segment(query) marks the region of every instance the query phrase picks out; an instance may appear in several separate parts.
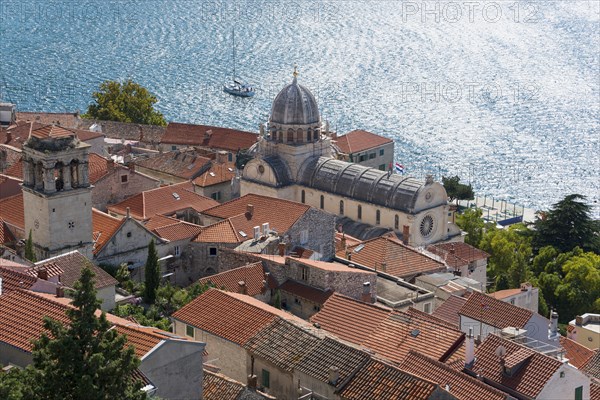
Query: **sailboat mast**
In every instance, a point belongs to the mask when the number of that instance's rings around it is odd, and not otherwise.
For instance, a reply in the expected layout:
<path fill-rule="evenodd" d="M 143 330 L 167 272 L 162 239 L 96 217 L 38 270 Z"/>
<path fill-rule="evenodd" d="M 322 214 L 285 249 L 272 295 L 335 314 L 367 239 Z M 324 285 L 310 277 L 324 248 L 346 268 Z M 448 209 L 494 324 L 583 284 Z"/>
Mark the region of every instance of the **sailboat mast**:
<path fill-rule="evenodd" d="M 233 54 L 233 75 L 232 79 L 235 80 L 236 78 L 236 68 L 235 49 L 235 28 L 232 28 L 232 36 Z"/>

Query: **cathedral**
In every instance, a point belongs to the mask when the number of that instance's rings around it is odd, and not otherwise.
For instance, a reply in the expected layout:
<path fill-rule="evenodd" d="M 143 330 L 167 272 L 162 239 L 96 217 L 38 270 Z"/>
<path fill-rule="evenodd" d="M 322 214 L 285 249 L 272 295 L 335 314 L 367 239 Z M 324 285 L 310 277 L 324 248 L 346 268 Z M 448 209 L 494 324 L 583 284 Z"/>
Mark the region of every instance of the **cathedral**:
<path fill-rule="evenodd" d="M 299 84 L 295 70 L 292 83 L 284 87 L 274 99 L 268 123 L 262 126 L 259 140 L 251 150 L 254 158 L 245 165 L 241 178 L 241 195 L 253 193 L 301 202 L 337 215 L 341 219 L 394 231 L 404 242 L 414 246 L 423 246 L 433 243 L 452 240 L 460 237 L 460 230 L 448 220 L 450 212 L 445 188 L 430 176 L 423 181 L 336 159 L 332 143 L 333 137 L 327 125 L 322 122 L 315 96 L 305 87 Z"/>

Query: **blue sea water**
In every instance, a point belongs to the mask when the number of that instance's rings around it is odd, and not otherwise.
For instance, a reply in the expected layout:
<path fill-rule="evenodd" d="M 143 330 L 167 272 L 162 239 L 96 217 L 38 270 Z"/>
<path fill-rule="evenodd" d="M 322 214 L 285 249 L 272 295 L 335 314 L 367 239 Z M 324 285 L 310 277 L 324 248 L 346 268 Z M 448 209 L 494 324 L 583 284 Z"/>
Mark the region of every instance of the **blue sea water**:
<path fill-rule="evenodd" d="M 16 103 L 20 111 L 64 111 L 85 110 L 93 92 L 103 80 L 132 78 L 150 89 L 159 99 L 158 107 L 169 120 L 216 125 L 258 131 L 258 125 L 266 119 L 272 100 L 280 88 L 290 81 L 294 63 L 299 65 L 301 83 L 315 92 L 324 118 L 340 133 L 363 128 L 395 139 L 396 157 L 410 175 L 455 174 L 472 183 L 478 193 L 503 198 L 529 207 L 545 208 L 568 193 L 584 193 L 595 207 L 600 201 L 600 4 L 597 0 L 531 1 L 304 1 L 213 1 L 145 0 L 139 1 L 5 0 L 0 3 L 0 99 Z M 239 75 L 260 88 L 254 99 L 234 98 L 220 91 L 222 83 L 232 75 L 232 29 L 235 28 Z"/>

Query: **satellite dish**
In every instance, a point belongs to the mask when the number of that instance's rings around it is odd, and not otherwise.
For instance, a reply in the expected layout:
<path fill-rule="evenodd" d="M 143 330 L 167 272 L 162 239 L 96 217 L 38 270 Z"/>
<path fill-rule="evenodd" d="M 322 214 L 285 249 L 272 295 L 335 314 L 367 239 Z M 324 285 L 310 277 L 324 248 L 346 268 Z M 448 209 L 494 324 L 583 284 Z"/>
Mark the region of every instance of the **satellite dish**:
<path fill-rule="evenodd" d="M 506 348 L 503 346 L 501 345 L 496 349 L 495 354 L 500 358 L 504 358 L 506 354 Z"/>

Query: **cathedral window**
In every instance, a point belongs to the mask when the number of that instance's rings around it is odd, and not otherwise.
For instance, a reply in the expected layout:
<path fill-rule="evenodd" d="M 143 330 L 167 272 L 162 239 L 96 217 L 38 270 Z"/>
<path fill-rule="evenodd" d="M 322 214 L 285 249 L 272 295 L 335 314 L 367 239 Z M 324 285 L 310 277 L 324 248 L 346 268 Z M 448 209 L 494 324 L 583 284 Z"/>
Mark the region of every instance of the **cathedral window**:
<path fill-rule="evenodd" d="M 323 209 L 324 209 L 324 197 L 322 194 L 320 197 L 320 208 Z"/>
<path fill-rule="evenodd" d="M 339 205 L 339 213 L 340 215 L 344 215 L 344 204 L 343 200 L 340 200 Z"/>
<path fill-rule="evenodd" d="M 400 229 L 399 228 L 399 216 L 397 215 L 395 215 L 394 228 L 396 230 Z"/>
<path fill-rule="evenodd" d="M 305 203 L 305 190 L 302 190 L 301 193 L 301 203 Z"/>
<path fill-rule="evenodd" d="M 381 217 L 380 210 L 376 210 L 376 223 L 378 226 L 381 222 Z"/>
<path fill-rule="evenodd" d="M 294 141 L 294 130 L 290 128 L 287 133 L 287 142 L 289 143 L 293 143 Z"/>
<path fill-rule="evenodd" d="M 433 217 L 430 215 L 426 215 L 421 222 L 420 227 L 420 232 L 423 237 L 427 237 L 430 236 L 433 230 L 434 224 Z"/>
<path fill-rule="evenodd" d="M 362 206 L 360 205 L 358 205 L 357 214 L 357 219 L 360 220 L 362 219 Z"/>

